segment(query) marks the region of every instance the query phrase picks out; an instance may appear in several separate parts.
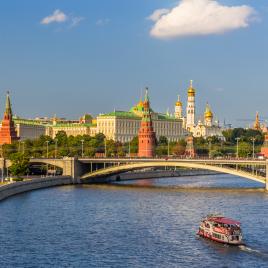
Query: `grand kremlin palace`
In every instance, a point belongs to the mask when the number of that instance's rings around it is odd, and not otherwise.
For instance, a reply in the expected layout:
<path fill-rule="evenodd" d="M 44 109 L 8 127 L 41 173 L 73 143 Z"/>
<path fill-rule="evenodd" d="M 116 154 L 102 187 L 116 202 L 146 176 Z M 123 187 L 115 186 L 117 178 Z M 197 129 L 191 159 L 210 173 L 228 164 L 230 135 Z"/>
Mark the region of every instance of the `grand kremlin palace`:
<path fill-rule="evenodd" d="M 140 126 L 142 116 L 143 112 L 143 102 L 141 101 L 129 111 L 116 111 L 106 114 L 98 115 L 97 120 L 96 133 L 103 133 L 107 138 L 123 142 L 127 142 L 133 139 L 133 137 L 137 136 Z M 183 127 L 183 121 L 174 117 L 174 116 L 167 114 L 162 114 L 151 111 L 153 126 L 157 138 L 159 139 L 160 136 L 165 136 L 170 141 L 178 141 L 184 138 L 188 133 Z"/>

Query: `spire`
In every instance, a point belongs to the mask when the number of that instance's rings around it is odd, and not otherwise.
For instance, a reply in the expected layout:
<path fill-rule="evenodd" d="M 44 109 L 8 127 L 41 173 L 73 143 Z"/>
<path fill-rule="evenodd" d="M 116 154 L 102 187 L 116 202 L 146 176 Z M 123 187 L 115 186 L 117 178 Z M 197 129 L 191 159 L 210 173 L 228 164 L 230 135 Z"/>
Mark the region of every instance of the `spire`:
<path fill-rule="evenodd" d="M 147 102 L 149 102 L 149 98 L 148 91 L 149 90 L 147 86 L 145 89 L 145 97 L 144 101 Z"/>
<path fill-rule="evenodd" d="M 10 99 L 10 95 L 8 94 L 10 94 L 8 90 L 7 93 L 6 98 L 5 113 L 8 115 L 12 115 L 11 103 Z"/>
<path fill-rule="evenodd" d="M 143 106 L 144 110 L 143 108 L 143 114 L 142 121 L 152 122 L 151 121 L 151 111 L 148 92 L 148 87 L 146 87 L 145 90 L 145 94 Z"/>
<path fill-rule="evenodd" d="M 193 88 L 193 80 L 190 80 L 190 88 Z"/>
<path fill-rule="evenodd" d="M 259 113 L 257 112 L 256 111 L 256 116 L 254 125 L 254 129 L 259 130 L 260 130 L 261 126 L 260 125 Z"/>

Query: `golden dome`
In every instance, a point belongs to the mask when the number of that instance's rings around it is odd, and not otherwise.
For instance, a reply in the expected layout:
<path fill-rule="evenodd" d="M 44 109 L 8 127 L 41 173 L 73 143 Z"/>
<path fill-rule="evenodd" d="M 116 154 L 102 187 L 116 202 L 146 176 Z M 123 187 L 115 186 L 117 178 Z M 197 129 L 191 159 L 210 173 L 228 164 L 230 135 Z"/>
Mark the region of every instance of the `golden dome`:
<path fill-rule="evenodd" d="M 190 87 L 188 89 L 188 96 L 195 96 L 196 91 L 193 87 L 193 82 L 191 79 L 190 83 Z"/>
<path fill-rule="evenodd" d="M 213 116 L 213 114 L 209 105 L 208 104 L 207 102 L 205 113 L 204 114 L 205 118 L 212 118 Z"/>
<path fill-rule="evenodd" d="M 182 102 L 180 100 L 180 96 L 178 94 L 178 99 L 176 103 L 175 102 L 175 106 L 182 106 Z"/>
<path fill-rule="evenodd" d="M 137 106 L 142 107 L 144 106 L 144 104 L 142 100 L 140 100 L 138 104 L 137 105 Z"/>

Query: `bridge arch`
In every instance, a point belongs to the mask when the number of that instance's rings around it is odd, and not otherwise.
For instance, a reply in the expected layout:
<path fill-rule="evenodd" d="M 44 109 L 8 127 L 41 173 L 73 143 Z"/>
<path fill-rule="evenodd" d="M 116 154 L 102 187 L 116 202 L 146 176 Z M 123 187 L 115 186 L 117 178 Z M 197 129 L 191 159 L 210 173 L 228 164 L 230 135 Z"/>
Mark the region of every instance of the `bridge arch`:
<path fill-rule="evenodd" d="M 160 167 L 179 167 L 195 169 L 200 169 L 213 171 L 232 175 L 241 177 L 258 182 L 266 184 L 265 178 L 260 176 L 255 175 L 251 173 L 222 166 L 218 166 L 205 164 L 185 162 L 168 162 L 160 161 L 158 162 L 146 162 L 126 164 L 112 167 L 110 167 L 92 172 L 86 174 L 81 177 L 82 181 L 90 181 L 90 179 L 94 179 L 100 177 L 105 177 L 115 175 L 126 172 L 145 168 Z"/>

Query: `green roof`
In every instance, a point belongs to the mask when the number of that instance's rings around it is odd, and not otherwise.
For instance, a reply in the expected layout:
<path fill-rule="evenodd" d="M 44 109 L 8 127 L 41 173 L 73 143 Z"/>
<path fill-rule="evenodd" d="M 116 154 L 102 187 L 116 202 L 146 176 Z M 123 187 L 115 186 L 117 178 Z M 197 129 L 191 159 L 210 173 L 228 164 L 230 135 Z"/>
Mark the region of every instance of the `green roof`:
<path fill-rule="evenodd" d="M 38 122 L 40 121 L 25 119 L 17 118 L 13 118 L 14 122 L 17 124 L 33 125 L 46 126 L 46 124 L 44 123 Z"/>
<path fill-rule="evenodd" d="M 98 116 L 103 117 L 110 117 L 108 116 L 114 117 L 127 118 L 132 119 L 136 119 L 140 120 L 142 117 L 137 115 L 134 113 L 130 111 L 116 111 L 109 113 L 105 114 L 101 114 Z M 179 120 L 172 116 L 164 114 L 156 113 L 158 121 L 159 120 L 168 120 L 172 121 Z M 155 114 L 154 112 L 152 115 L 153 118 L 153 114 Z"/>
<path fill-rule="evenodd" d="M 120 111 L 116 111 L 109 113 L 105 114 L 101 114 L 98 116 L 102 117 L 106 117 L 110 116 L 119 117 L 127 118 L 136 119 L 140 119 L 142 118 L 132 112 Z"/>
<path fill-rule="evenodd" d="M 76 123 L 58 123 L 55 125 L 49 125 L 52 127 L 89 127 L 93 126 L 93 124 L 87 123 L 78 123 L 80 124 Z"/>

